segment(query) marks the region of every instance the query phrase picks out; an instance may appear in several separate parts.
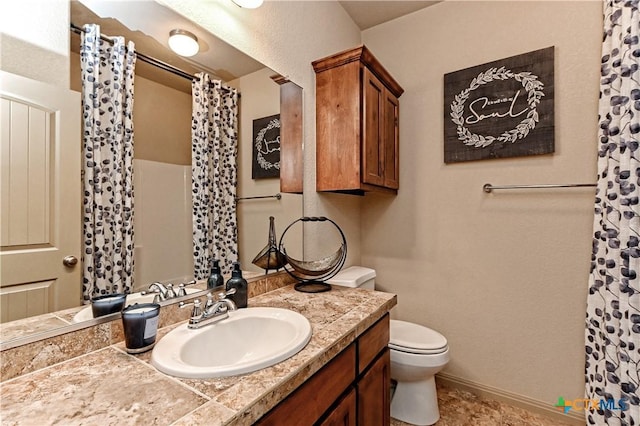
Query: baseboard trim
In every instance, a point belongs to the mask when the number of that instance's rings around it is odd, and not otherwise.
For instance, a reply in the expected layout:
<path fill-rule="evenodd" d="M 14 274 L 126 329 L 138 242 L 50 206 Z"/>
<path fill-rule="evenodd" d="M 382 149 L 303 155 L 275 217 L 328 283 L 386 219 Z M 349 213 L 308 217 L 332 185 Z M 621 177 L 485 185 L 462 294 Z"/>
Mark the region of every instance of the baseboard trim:
<path fill-rule="evenodd" d="M 548 418 L 564 422 L 568 424 L 584 426 L 586 423 L 584 413 L 575 411 L 565 414 L 554 407 L 549 402 L 545 402 L 514 393 L 461 378 L 445 373 L 438 373 L 436 377 L 437 382 L 449 387 L 466 391 L 484 398 L 493 399 L 539 414 Z"/>

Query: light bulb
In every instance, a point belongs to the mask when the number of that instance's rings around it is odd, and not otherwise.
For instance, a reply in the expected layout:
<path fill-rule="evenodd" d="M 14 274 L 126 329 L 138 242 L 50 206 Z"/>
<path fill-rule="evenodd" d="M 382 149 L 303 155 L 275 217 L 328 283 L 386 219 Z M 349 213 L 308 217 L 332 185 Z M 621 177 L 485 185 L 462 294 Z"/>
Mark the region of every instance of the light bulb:
<path fill-rule="evenodd" d="M 168 42 L 169 45 L 172 50 L 179 55 L 189 57 L 198 53 L 199 49 L 199 45 L 197 41 L 197 37 L 189 31 L 175 29 L 170 32 L 170 36 Z"/>

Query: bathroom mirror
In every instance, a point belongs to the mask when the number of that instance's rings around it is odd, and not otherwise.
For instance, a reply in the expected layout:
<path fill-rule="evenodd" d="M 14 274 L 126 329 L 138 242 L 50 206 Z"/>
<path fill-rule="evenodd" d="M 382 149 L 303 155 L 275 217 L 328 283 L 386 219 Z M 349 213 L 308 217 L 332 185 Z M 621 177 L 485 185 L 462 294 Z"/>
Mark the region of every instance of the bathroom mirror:
<path fill-rule="evenodd" d="M 192 277 L 190 182 L 190 81 L 137 60 L 134 117 L 136 144 L 134 159 L 136 220 L 135 291 L 146 289 L 154 281 L 184 282 Z M 80 27 L 86 23 L 100 23 L 102 34 L 119 35 L 135 42 L 137 51 L 169 63 L 192 74 L 202 70 L 238 89 L 241 95 L 238 120 L 239 138 L 237 196 L 241 198 L 271 196 L 281 192 L 278 178 L 253 179 L 251 169 L 254 120 L 278 114 L 280 87 L 271 78 L 274 74 L 287 75 L 267 68 L 169 9 L 155 2 L 137 2 L 125 6 L 123 2 L 86 1 L 70 1 L 71 22 Z M 239 201 L 237 206 L 239 251 L 242 267 L 254 276 L 264 274 L 250 262 L 267 242 L 270 216 L 275 216 L 278 236 L 287 225 L 302 216 L 302 195 L 282 193 L 280 199 L 270 197 Z M 113 320 L 118 314 L 77 322 L 69 321 L 73 308 L 40 317 L 3 322 L 0 326 L 0 340 L 3 344 L 12 340 L 34 339 L 77 329 L 99 322 Z M 199 54 L 192 59 L 181 59 L 167 49 L 165 40 L 159 40 L 135 27 L 129 28 L 122 22 L 136 18 L 151 23 L 149 33 L 160 31 L 163 20 L 197 34 L 204 58 L 212 51 L 222 52 L 226 62 L 200 62 Z M 73 45 L 79 43 L 79 35 L 73 35 L 70 51 L 71 89 L 79 91 L 79 55 Z M 113 4 L 115 13 L 101 17 L 88 7 Z M 145 92 L 156 95 L 167 94 L 161 103 L 154 97 L 145 96 Z M 181 122 L 172 129 L 161 124 Z M 302 251 L 302 231 L 297 237 Z M 128 11 L 133 17 L 117 16 Z"/>

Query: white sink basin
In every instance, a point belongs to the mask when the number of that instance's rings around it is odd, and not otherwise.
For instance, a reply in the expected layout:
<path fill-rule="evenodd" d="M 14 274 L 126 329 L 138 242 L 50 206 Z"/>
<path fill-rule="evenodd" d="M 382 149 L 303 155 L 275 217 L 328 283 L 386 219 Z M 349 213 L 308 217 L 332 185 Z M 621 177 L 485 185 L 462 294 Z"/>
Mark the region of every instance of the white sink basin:
<path fill-rule="evenodd" d="M 304 348 L 310 339 L 312 331 L 309 321 L 301 314 L 286 309 L 266 307 L 251 307 L 229 312 L 229 318 L 197 329 L 189 329 L 185 323 L 173 330 L 157 342 L 152 354 L 151 362 L 159 371 L 174 376 L 185 378 L 208 378 L 229 376 L 249 373 L 278 363 L 292 356 Z"/>
<path fill-rule="evenodd" d="M 131 305 L 137 303 L 152 303 L 156 293 L 151 293 L 143 295 L 140 292 L 127 295 L 125 306 Z M 74 316 L 72 320 L 74 323 L 89 320 L 94 318 L 91 307 L 92 306 L 89 305 L 81 310 Z M 202 290 L 194 288 L 187 287 L 186 290 L 187 294 L 195 293 Z"/>

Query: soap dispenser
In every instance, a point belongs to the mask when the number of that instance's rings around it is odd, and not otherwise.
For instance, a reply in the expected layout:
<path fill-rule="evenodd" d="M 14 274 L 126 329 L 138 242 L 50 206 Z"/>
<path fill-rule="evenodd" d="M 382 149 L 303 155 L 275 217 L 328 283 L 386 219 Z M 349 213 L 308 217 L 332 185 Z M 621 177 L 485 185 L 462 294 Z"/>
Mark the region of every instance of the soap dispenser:
<path fill-rule="evenodd" d="M 228 291 L 232 289 L 236 290 L 235 294 L 227 296 L 234 302 L 238 308 L 247 308 L 248 290 L 248 284 L 246 280 L 242 277 L 242 272 L 240 268 L 240 263 L 234 262 L 233 266 L 232 275 L 230 279 L 226 283 L 226 290 Z"/>
<path fill-rule="evenodd" d="M 210 289 L 224 285 L 224 278 L 223 278 L 219 264 L 219 259 L 214 259 L 213 261 L 212 270 L 207 282 L 207 288 Z"/>

